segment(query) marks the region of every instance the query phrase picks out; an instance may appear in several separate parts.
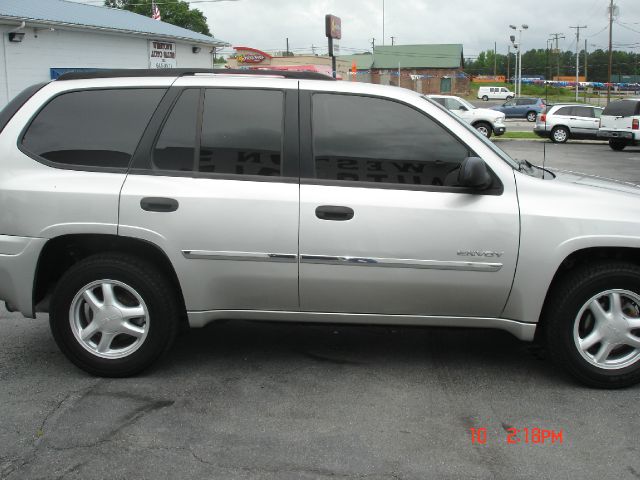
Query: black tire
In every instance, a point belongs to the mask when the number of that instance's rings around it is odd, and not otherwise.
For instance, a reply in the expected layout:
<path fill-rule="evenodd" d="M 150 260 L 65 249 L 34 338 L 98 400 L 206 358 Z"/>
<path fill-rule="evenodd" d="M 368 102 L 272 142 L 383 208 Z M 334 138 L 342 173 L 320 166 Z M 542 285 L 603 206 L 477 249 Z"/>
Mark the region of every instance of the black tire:
<path fill-rule="evenodd" d="M 619 261 L 605 261 L 593 264 L 577 267 L 560 281 L 545 304 L 542 321 L 543 333 L 551 359 L 560 367 L 564 369 L 580 382 L 588 386 L 598 388 L 621 388 L 640 383 L 640 359 L 635 360 L 632 364 L 620 368 L 610 369 L 601 368 L 588 362 L 581 354 L 574 339 L 574 325 L 578 314 L 585 303 L 602 292 L 615 289 L 626 290 L 640 296 L 640 268 L 635 265 Z"/>
<path fill-rule="evenodd" d="M 536 121 L 537 113 L 534 111 L 528 111 L 526 117 L 527 121 L 531 122 L 535 122 Z"/>
<path fill-rule="evenodd" d="M 569 131 L 567 127 L 561 126 L 557 126 L 552 129 L 550 136 L 551 140 L 555 143 L 566 143 L 569 138 Z"/>
<path fill-rule="evenodd" d="M 489 96 L 485 95 L 483 97 L 482 95 L 482 100 L 484 101 L 488 101 L 488 97 Z"/>
<path fill-rule="evenodd" d="M 481 121 L 479 122 L 478 122 L 473 125 L 476 130 L 487 138 L 490 138 L 493 132 L 492 125 L 487 122 Z"/>
<path fill-rule="evenodd" d="M 94 375 L 108 377 L 124 377 L 134 375 L 148 367 L 170 348 L 178 330 L 181 313 L 176 294 L 169 279 L 152 265 L 134 256 L 117 253 L 109 253 L 91 256 L 77 263 L 64 273 L 57 285 L 52 298 L 50 313 L 50 326 L 55 340 L 62 352 L 78 367 Z M 121 358 L 102 358 L 86 349 L 76 337 L 72 328 L 70 310 L 74 299 L 84 287 L 96 281 L 107 280 L 119 282 L 133 289 L 143 300 L 148 312 L 147 333 L 136 350 Z"/>
<path fill-rule="evenodd" d="M 624 150 L 628 143 L 624 140 L 610 139 L 609 141 L 609 145 L 612 150 L 616 151 L 620 151 Z"/>
<path fill-rule="evenodd" d="M 513 96 L 507 96 L 506 99 L 506 101 L 508 101 L 514 98 Z"/>

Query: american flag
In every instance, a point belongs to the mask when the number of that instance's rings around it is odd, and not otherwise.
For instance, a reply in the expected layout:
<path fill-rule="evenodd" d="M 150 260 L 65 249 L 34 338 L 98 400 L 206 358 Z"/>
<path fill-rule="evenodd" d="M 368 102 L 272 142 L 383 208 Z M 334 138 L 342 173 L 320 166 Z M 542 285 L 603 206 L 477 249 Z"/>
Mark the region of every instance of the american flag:
<path fill-rule="evenodd" d="M 156 3 L 154 2 L 152 2 L 152 18 L 155 20 L 161 21 L 161 18 L 160 11 Z"/>

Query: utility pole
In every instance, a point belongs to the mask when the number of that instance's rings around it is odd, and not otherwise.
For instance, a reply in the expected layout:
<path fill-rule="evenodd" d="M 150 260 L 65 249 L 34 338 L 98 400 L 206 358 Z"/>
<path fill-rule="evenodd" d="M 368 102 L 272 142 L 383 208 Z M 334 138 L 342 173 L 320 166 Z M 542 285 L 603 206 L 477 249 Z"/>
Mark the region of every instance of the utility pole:
<path fill-rule="evenodd" d="M 507 63 L 507 71 L 506 82 L 509 83 L 510 83 L 510 46 L 508 46 Z"/>
<path fill-rule="evenodd" d="M 384 0 L 382 0 L 382 43 L 384 46 L 385 42 L 385 4 Z"/>
<path fill-rule="evenodd" d="M 613 0 L 610 0 L 609 13 L 609 57 L 608 74 L 607 97 L 607 106 L 610 102 L 611 94 L 612 68 L 612 60 L 613 56 L 612 43 L 612 30 L 614 9 L 614 5 Z"/>
<path fill-rule="evenodd" d="M 371 43 L 372 53 L 374 53 L 375 47 L 375 38 L 372 38 Z"/>
<path fill-rule="evenodd" d="M 393 36 L 389 37 L 391 38 L 392 46 L 396 45 L 395 44 L 395 38 L 397 38 Z"/>
<path fill-rule="evenodd" d="M 579 97 L 578 98 L 579 80 L 579 45 L 580 45 L 579 41 L 580 29 L 586 29 L 588 26 L 577 26 L 568 28 L 576 29 L 576 77 L 575 98 L 576 102 L 578 101 Z"/>
<path fill-rule="evenodd" d="M 316 48 L 318 47 L 314 47 L 316 46 L 312 44 L 311 47 L 312 53 L 315 57 L 316 53 Z"/>
<path fill-rule="evenodd" d="M 494 80 L 497 74 L 497 42 L 494 42 L 494 74 L 493 72 Z"/>
<path fill-rule="evenodd" d="M 585 46 L 584 50 L 585 54 L 584 53 L 585 63 L 584 71 L 585 73 L 585 82 L 588 81 L 587 68 L 588 70 L 588 62 L 587 43 L 587 39 L 585 39 Z"/>
<path fill-rule="evenodd" d="M 550 34 L 551 40 L 555 40 L 555 52 L 557 59 L 557 75 L 559 78 L 560 74 L 560 58 L 559 43 L 559 39 L 565 39 L 565 37 L 561 32 L 559 33 L 554 33 Z"/>
<path fill-rule="evenodd" d="M 289 56 L 289 40 L 287 36 L 286 41 L 286 56 Z"/>

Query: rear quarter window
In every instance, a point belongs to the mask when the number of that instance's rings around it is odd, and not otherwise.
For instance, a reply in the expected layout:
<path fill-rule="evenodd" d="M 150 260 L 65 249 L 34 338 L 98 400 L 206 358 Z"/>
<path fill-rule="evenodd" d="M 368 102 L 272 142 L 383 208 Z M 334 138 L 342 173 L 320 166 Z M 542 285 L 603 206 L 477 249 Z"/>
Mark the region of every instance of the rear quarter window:
<path fill-rule="evenodd" d="M 604 110 L 602 115 L 613 116 L 631 116 L 640 114 L 640 101 L 624 100 L 611 102 Z"/>
<path fill-rule="evenodd" d="M 29 153 L 60 166 L 119 169 L 126 169 L 145 129 L 152 115 L 166 90 L 162 88 L 150 88 L 146 89 L 107 89 L 76 91 L 62 94 L 55 97 L 35 116 L 22 138 L 22 146 Z"/>

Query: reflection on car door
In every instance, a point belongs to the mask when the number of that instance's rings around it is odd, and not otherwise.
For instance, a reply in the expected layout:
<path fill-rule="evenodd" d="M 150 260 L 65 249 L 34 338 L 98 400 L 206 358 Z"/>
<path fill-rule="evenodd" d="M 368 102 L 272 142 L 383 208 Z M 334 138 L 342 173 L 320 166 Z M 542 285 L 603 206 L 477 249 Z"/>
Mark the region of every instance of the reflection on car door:
<path fill-rule="evenodd" d="M 214 88 L 188 88 L 180 93 L 171 112 L 165 118 L 161 110 L 152 121 L 161 132 L 154 142 L 155 130 L 147 135 L 148 149 L 137 155 L 121 193 L 119 234 L 140 238 L 159 246 L 170 259 L 176 271 L 189 311 L 264 309 L 271 310 L 298 310 L 298 273 L 297 258 L 299 189 L 297 175 L 297 91 Z M 295 142 L 282 141 L 286 139 L 294 135 Z"/>
<path fill-rule="evenodd" d="M 302 311 L 416 315 L 499 316 L 507 297 L 515 269 L 518 244 L 518 210 L 513 177 L 504 179 L 503 188 L 484 194 L 471 194 L 455 186 L 460 162 L 472 153 L 446 130 L 419 110 L 391 100 L 355 95 L 307 92 L 301 92 L 301 129 L 311 141 L 303 142 L 300 223 L 300 301 Z"/>

